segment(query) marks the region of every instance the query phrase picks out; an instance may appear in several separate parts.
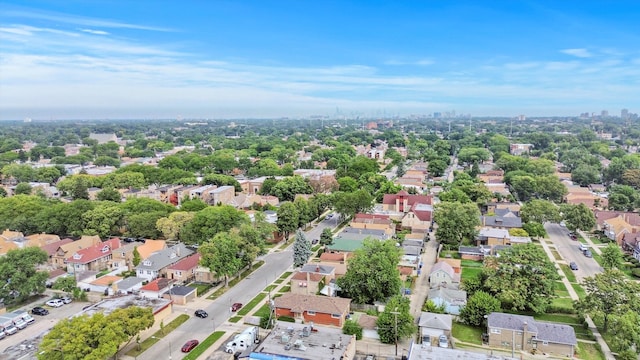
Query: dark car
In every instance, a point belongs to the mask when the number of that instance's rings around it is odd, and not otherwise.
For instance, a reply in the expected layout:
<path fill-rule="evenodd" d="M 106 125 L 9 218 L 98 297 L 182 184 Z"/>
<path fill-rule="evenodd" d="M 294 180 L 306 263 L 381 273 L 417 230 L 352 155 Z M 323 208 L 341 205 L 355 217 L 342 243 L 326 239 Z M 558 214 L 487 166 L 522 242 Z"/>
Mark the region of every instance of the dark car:
<path fill-rule="evenodd" d="M 319 239 L 313 239 L 311 243 L 314 245 L 318 243 L 319 241 Z"/>
<path fill-rule="evenodd" d="M 37 306 L 39 307 L 34 307 L 31 311 L 32 314 L 37 315 L 44 316 L 49 314 L 49 312 L 47 309 Z"/>
<path fill-rule="evenodd" d="M 209 314 L 205 311 L 201 309 L 199 309 L 195 311 L 195 316 L 201 318 L 206 318 L 208 315 Z"/>
<path fill-rule="evenodd" d="M 231 311 L 234 312 L 238 311 L 241 307 L 242 309 L 243 304 L 241 303 L 234 303 L 231 307 Z"/>
<path fill-rule="evenodd" d="M 591 258 L 592 256 L 592 254 L 590 250 L 585 250 L 584 252 L 584 256 L 588 258 Z"/>
<path fill-rule="evenodd" d="M 578 267 L 576 263 L 574 262 L 570 262 L 570 265 L 569 265 L 572 271 L 573 270 L 578 270 Z"/>
<path fill-rule="evenodd" d="M 199 341 L 194 339 L 195 340 L 190 340 L 185 343 L 181 349 L 181 351 L 185 353 L 189 352 L 195 348 L 199 343 Z"/>

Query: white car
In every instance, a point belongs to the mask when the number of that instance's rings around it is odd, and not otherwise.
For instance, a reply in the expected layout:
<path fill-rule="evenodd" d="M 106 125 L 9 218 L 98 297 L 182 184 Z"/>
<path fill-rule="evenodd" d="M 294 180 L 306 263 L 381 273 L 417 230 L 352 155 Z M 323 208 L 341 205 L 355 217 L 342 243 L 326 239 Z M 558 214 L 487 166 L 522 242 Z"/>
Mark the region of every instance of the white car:
<path fill-rule="evenodd" d="M 439 338 L 439 347 L 444 348 L 448 348 L 448 339 L 446 335 L 440 335 Z"/>
<path fill-rule="evenodd" d="M 68 304 L 72 302 L 72 298 L 68 296 L 64 296 L 66 297 L 62 297 L 61 300 L 62 300 L 64 304 Z"/>
<path fill-rule="evenodd" d="M 64 304 L 63 300 L 59 299 L 52 299 L 48 301 L 47 300 L 46 305 L 53 307 L 60 307 L 64 305 Z"/>

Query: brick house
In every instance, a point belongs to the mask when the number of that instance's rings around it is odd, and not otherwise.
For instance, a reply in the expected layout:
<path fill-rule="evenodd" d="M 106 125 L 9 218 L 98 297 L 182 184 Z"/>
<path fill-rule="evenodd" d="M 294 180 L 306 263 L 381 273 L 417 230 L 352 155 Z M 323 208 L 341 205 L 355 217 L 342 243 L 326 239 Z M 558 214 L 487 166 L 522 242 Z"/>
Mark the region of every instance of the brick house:
<path fill-rule="evenodd" d="M 350 310 L 351 299 L 313 295 L 307 295 L 290 293 L 287 293 L 274 299 L 274 304 L 276 317 L 285 316 L 304 321 L 305 323 L 312 322 L 323 325 L 342 327 Z"/>
<path fill-rule="evenodd" d="M 200 258 L 200 254 L 198 252 L 183 259 L 168 267 L 166 274 L 167 278 L 175 281 L 181 283 L 187 283 L 194 280 L 195 276 L 195 270 L 198 266 Z"/>
<path fill-rule="evenodd" d="M 110 268 L 110 263 L 113 256 L 112 252 L 120 247 L 121 243 L 119 238 L 113 238 L 87 248 L 76 251 L 71 256 L 66 259 L 67 269 L 68 273 L 77 273 L 85 271 L 102 271 Z"/>
<path fill-rule="evenodd" d="M 572 358 L 575 354 L 577 343 L 575 332 L 572 326 L 548 322 L 536 321 L 532 316 L 527 316 L 494 312 L 488 315 L 487 320 L 487 332 L 489 335 L 489 346 L 495 348 L 502 348 L 529 352 L 533 350 L 549 355 Z"/>
<path fill-rule="evenodd" d="M 99 236 L 83 236 L 79 239 L 65 244 L 61 244 L 53 253 L 50 257 L 52 266 L 59 268 L 67 268 L 65 259 L 77 251 L 82 249 L 90 247 L 102 242 Z"/>

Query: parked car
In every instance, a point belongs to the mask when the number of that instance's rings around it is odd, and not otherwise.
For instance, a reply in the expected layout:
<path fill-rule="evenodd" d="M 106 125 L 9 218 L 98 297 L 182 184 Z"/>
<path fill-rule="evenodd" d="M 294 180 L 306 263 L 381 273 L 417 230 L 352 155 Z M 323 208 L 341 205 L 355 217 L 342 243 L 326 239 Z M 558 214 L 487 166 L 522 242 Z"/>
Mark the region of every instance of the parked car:
<path fill-rule="evenodd" d="M 574 262 L 570 262 L 569 267 L 570 265 L 571 270 L 578 270 L 578 265 Z"/>
<path fill-rule="evenodd" d="M 206 318 L 208 315 L 209 314 L 205 311 L 201 309 L 199 309 L 195 311 L 195 316 L 201 318 Z"/>
<path fill-rule="evenodd" d="M 314 245 L 318 243 L 319 241 L 319 239 L 313 239 L 311 243 Z"/>
<path fill-rule="evenodd" d="M 199 341 L 194 339 L 195 340 L 190 340 L 185 343 L 181 349 L 181 351 L 185 353 L 189 352 L 195 348 L 199 343 Z"/>
<path fill-rule="evenodd" d="M 3 328 L 0 328 L 0 339 L 2 339 L 6 337 L 6 334 Z"/>
<path fill-rule="evenodd" d="M 590 250 L 585 250 L 584 252 L 584 256 L 588 258 L 592 258 L 592 254 Z"/>
<path fill-rule="evenodd" d="M 9 325 L 4 328 L 5 335 L 12 335 L 18 332 L 18 328 L 17 328 L 13 325 Z"/>
<path fill-rule="evenodd" d="M 439 337 L 439 341 L 438 343 L 439 347 L 444 348 L 448 348 L 449 344 L 448 343 L 448 339 L 446 335 L 440 335 Z"/>
<path fill-rule="evenodd" d="M 64 305 L 64 302 L 60 299 L 50 299 L 52 300 L 48 300 L 45 304 L 52 307 L 60 307 Z"/>
<path fill-rule="evenodd" d="M 234 303 L 231 307 L 231 311 L 234 312 L 238 311 L 241 307 L 242 309 L 243 304 L 241 303 Z"/>
<path fill-rule="evenodd" d="M 32 314 L 37 315 L 44 316 L 49 314 L 49 311 L 42 307 L 38 306 L 36 307 L 35 307 L 31 310 Z"/>
<path fill-rule="evenodd" d="M 68 304 L 72 302 L 72 298 L 68 296 L 64 296 L 66 297 L 62 297 L 61 300 L 62 300 L 64 304 Z"/>

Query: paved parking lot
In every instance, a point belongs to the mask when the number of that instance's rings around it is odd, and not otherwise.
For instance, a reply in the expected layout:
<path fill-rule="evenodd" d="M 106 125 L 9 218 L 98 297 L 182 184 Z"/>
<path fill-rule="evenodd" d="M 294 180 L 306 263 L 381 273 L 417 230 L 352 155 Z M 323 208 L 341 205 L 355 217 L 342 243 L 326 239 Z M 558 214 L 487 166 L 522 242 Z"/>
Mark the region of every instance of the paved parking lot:
<path fill-rule="evenodd" d="M 72 316 L 81 311 L 84 306 L 89 304 L 85 302 L 74 302 L 58 308 L 52 308 L 45 305 L 43 307 L 49 310 L 49 314 L 45 316 L 32 315 L 36 321 L 26 328 L 13 335 L 8 336 L 0 341 L 0 360 L 17 359 L 23 358 L 25 359 L 32 358 L 27 355 L 35 351 L 35 346 L 40 342 L 40 338 L 47 332 L 61 319 Z M 35 306 L 42 306 L 49 296 L 41 301 L 22 308 L 30 312 L 31 308 Z"/>

